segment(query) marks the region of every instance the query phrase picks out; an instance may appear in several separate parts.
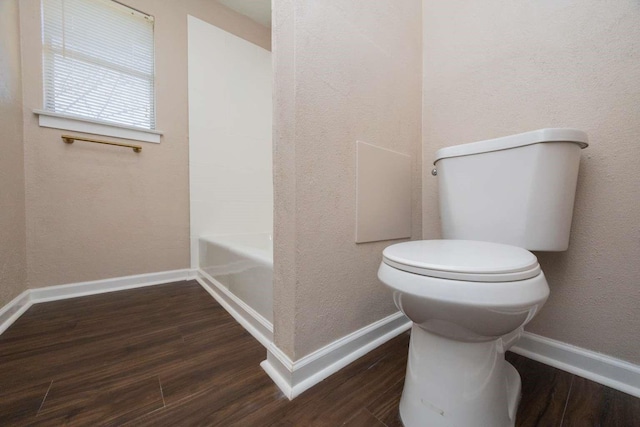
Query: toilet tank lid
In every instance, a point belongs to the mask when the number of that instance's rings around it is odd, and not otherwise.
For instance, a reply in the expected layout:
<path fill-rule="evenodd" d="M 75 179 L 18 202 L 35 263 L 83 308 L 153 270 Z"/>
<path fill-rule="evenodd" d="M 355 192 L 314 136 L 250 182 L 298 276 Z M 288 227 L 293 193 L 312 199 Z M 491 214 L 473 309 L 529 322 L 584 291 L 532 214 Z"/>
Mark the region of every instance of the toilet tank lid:
<path fill-rule="evenodd" d="M 586 133 L 580 130 L 567 128 L 545 128 L 518 134 L 492 139 L 447 147 L 441 149 L 436 152 L 435 164 L 441 159 L 502 150 L 540 143 L 553 142 L 570 142 L 578 144 L 583 149 L 588 147 L 588 137 Z"/>
<path fill-rule="evenodd" d="M 497 282 L 523 280 L 536 276 L 541 272 L 536 256 L 525 249 L 509 245 L 481 241 L 459 240 L 425 240 L 399 243 L 385 248 L 383 252 L 383 262 L 395 268 L 405 271 L 426 276 L 469 281 L 493 281 Z"/>

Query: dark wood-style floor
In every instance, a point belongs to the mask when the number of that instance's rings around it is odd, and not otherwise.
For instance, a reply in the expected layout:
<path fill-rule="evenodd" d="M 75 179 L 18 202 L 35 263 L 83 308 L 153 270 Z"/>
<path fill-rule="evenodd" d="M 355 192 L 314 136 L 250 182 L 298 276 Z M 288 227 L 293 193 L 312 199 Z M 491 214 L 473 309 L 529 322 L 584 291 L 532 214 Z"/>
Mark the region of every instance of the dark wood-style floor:
<path fill-rule="evenodd" d="M 0 337 L 0 425 L 36 425 L 249 426 L 400 426 L 398 404 L 403 384 L 409 336 L 404 334 L 378 348 L 290 402 L 280 392 L 259 366 L 266 351 L 196 283 L 191 281 L 34 305 Z M 517 418 L 517 426 L 640 426 L 640 400 L 584 379 L 510 353 L 508 357 L 523 378 L 523 395 Z"/>

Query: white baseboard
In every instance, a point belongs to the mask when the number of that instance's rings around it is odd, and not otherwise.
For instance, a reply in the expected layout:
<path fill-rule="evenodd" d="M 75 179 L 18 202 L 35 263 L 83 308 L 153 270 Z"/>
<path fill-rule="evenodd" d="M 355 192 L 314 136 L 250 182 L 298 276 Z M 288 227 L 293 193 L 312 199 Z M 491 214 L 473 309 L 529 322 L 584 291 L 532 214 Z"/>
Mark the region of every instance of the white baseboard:
<path fill-rule="evenodd" d="M 411 323 L 401 312 L 397 312 L 333 342 L 326 346 L 294 362 L 276 346 L 271 342 L 267 349 L 267 359 L 261 363 L 262 367 L 288 398 L 292 399 L 299 395 L 303 392 L 387 341 L 410 329 Z"/>
<path fill-rule="evenodd" d="M 255 338 L 267 349 L 273 343 L 273 325 L 266 319 L 254 310 L 231 292 L 218 281 L 202 270 L 198 270 L 196 279 L 205 290 L 224 308 Z"/>
<path fill-rule="evenodd" d="M 640 398 L 640 366 L 589 350 L 527 332 L 524 332 L 522 337 L 510 350 L 523 356 L 557 368 Z"/>
<path fill-rule="evenodd" d="M 194 272 L 190 269 L 177 270 L 119 277 L 107 279 L 32 289 L 30 290 L 31 298 L 34 303 L 46 302 L 117 291 L 150 286 L 184 280 L 188 280 L 194 277 Z"/>
<path fill-rule="evenodd" d="M 22 315 L 32 304 L 29 290 L 26 290 L 19 295 L 3 307 L 0 310 L 0 334 L 2 333 Z"/>
<path fill-rule="evenodd" d="M 194 279 L 197 271 L 190 269 L 177 270 L 121 277 L 85 282 L 30 289 L 25 291 L 0 310 L 0 335 L 12 324 L 33 304 L 111 292 L 156 285 L 178 281 Z"/>
<path fill-rule="evenodd" d="M 207 275 L 194 269 L 183 269 L 170 271 L 130 276 L 26 290 L 0 309 L 0 335 L 33 304 L 161 284 L 177 281 L 195 279 L 257 339 L 267 348 L 267 359 L 260 364 L 288 398 L 292 399 L 319 382 L 378 346 L 410 328 L 411 323 L 399 312 L 359 330 L 332 343 L 297 361 L 293 362 L 278 348 L 273 344 L 273 326 Z M 524 331 L 522 337 L 510 351 L 640 398 L 640 366 L 592 351 Z"/>

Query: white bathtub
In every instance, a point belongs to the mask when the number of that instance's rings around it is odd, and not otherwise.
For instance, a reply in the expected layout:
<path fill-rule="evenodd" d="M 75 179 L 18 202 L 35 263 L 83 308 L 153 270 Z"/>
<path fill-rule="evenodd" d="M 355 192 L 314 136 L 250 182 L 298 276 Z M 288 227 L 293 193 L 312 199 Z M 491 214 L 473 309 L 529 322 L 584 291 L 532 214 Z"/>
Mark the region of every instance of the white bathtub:
<path fill-rule="evenodd" d="M 214 295 L 230 313 L 252 333 L 250 326 L 257 328 L 271 342 L 273 331 L 273 249 L 272 236 L 267 233 L 247 234 L 212 236 L 199 237 L 199 275 L 211 287 L 210 291 L 216 292 L 220 295 Z"/>

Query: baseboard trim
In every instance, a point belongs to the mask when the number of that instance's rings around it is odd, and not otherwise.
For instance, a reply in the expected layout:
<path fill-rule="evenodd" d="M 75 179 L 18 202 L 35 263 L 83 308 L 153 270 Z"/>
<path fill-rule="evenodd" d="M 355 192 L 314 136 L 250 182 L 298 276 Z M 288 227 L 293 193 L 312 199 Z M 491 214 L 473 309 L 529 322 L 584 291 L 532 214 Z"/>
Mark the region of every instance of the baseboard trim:
<path fill-rule="evenodd" d="M 29 290 L 26 290 L 0 309 L 0 335 L 12 324 L 33 304 L 31 299 Z"/>
<path fill-rule="evenodd" d="M 205 290 L 239 323 L 267 349 L 272 345 L 273 339 L 273 325 L 266 319 L 237 297 L 222 285 L 222 284 L 202 270 L 197 270 L 197 275 L 196 279 Z"/>
<path fill-rule="evenodd" d="M 30 289 L 31 298 L 34 303 L 38 303 L 79 297 L 104 293 L 150 286 L 184 280 L 188 280 L 193 277 L 193 271 L 189 269 L 167 271 L 128 276 L 92 281 L 75 283 L 41 288 Z"/>
<path fill-rule="evenodd" d="M 335 341 L 320 349 L 294 362 L 273 343 L 267 347 L 267 359 L 261 363 L 262 367 L 287 397 L 291 400 L 321 381 L 382 344 L 410 329 L 411 323 L 400 311 Z"/>
<path fill-rule="evenodd" d="M 205 290 L 212 296 L 267 349 L 267 359 L 261 363 L 262 367 L 288 398 L 292 399 L 319 382 L 380 345 L 410 328 L 411 322 L 399 312 L 378 321 L 340 339 L 294 362 L 289 359 L 273 342 L 273 328 L 269 322 L 256 321 L 257 317 L 242 315 L 242 310 L 248 311 L 241 301 L 234 301 L 233 296 L 204 273 L 194 269 L 183 269 L 48 287 L 26 290 L 0 309 L 0 335 L 33 304 L 169 283 L 176 281 L 196 279 Z M 510 349 L 515 353 L 571 373 L 640 398 L 640 366 L 606 355 L 524 331 L 522 338 Z"/>
<path fill-rule="evenodd" d="M 606 355 L 524 331 L 522 338 L 510 350 L 525 357 L 535 360 L 626 393 L 636 397 L 640 397 L 640 366 Z"/>
<path fill-rule="evenodd" d="M 0 311 L 0 335 L 22 315 L 31 305 L 39 303 L 73 298 L 156 285 L 178 281 L 194 279 L 197 271 L 190 269 L 182 269 L 169 271 L 127 276 L 93 281 L 83 282 L 39 288 L 28 289 L 6 305 Z"/>

